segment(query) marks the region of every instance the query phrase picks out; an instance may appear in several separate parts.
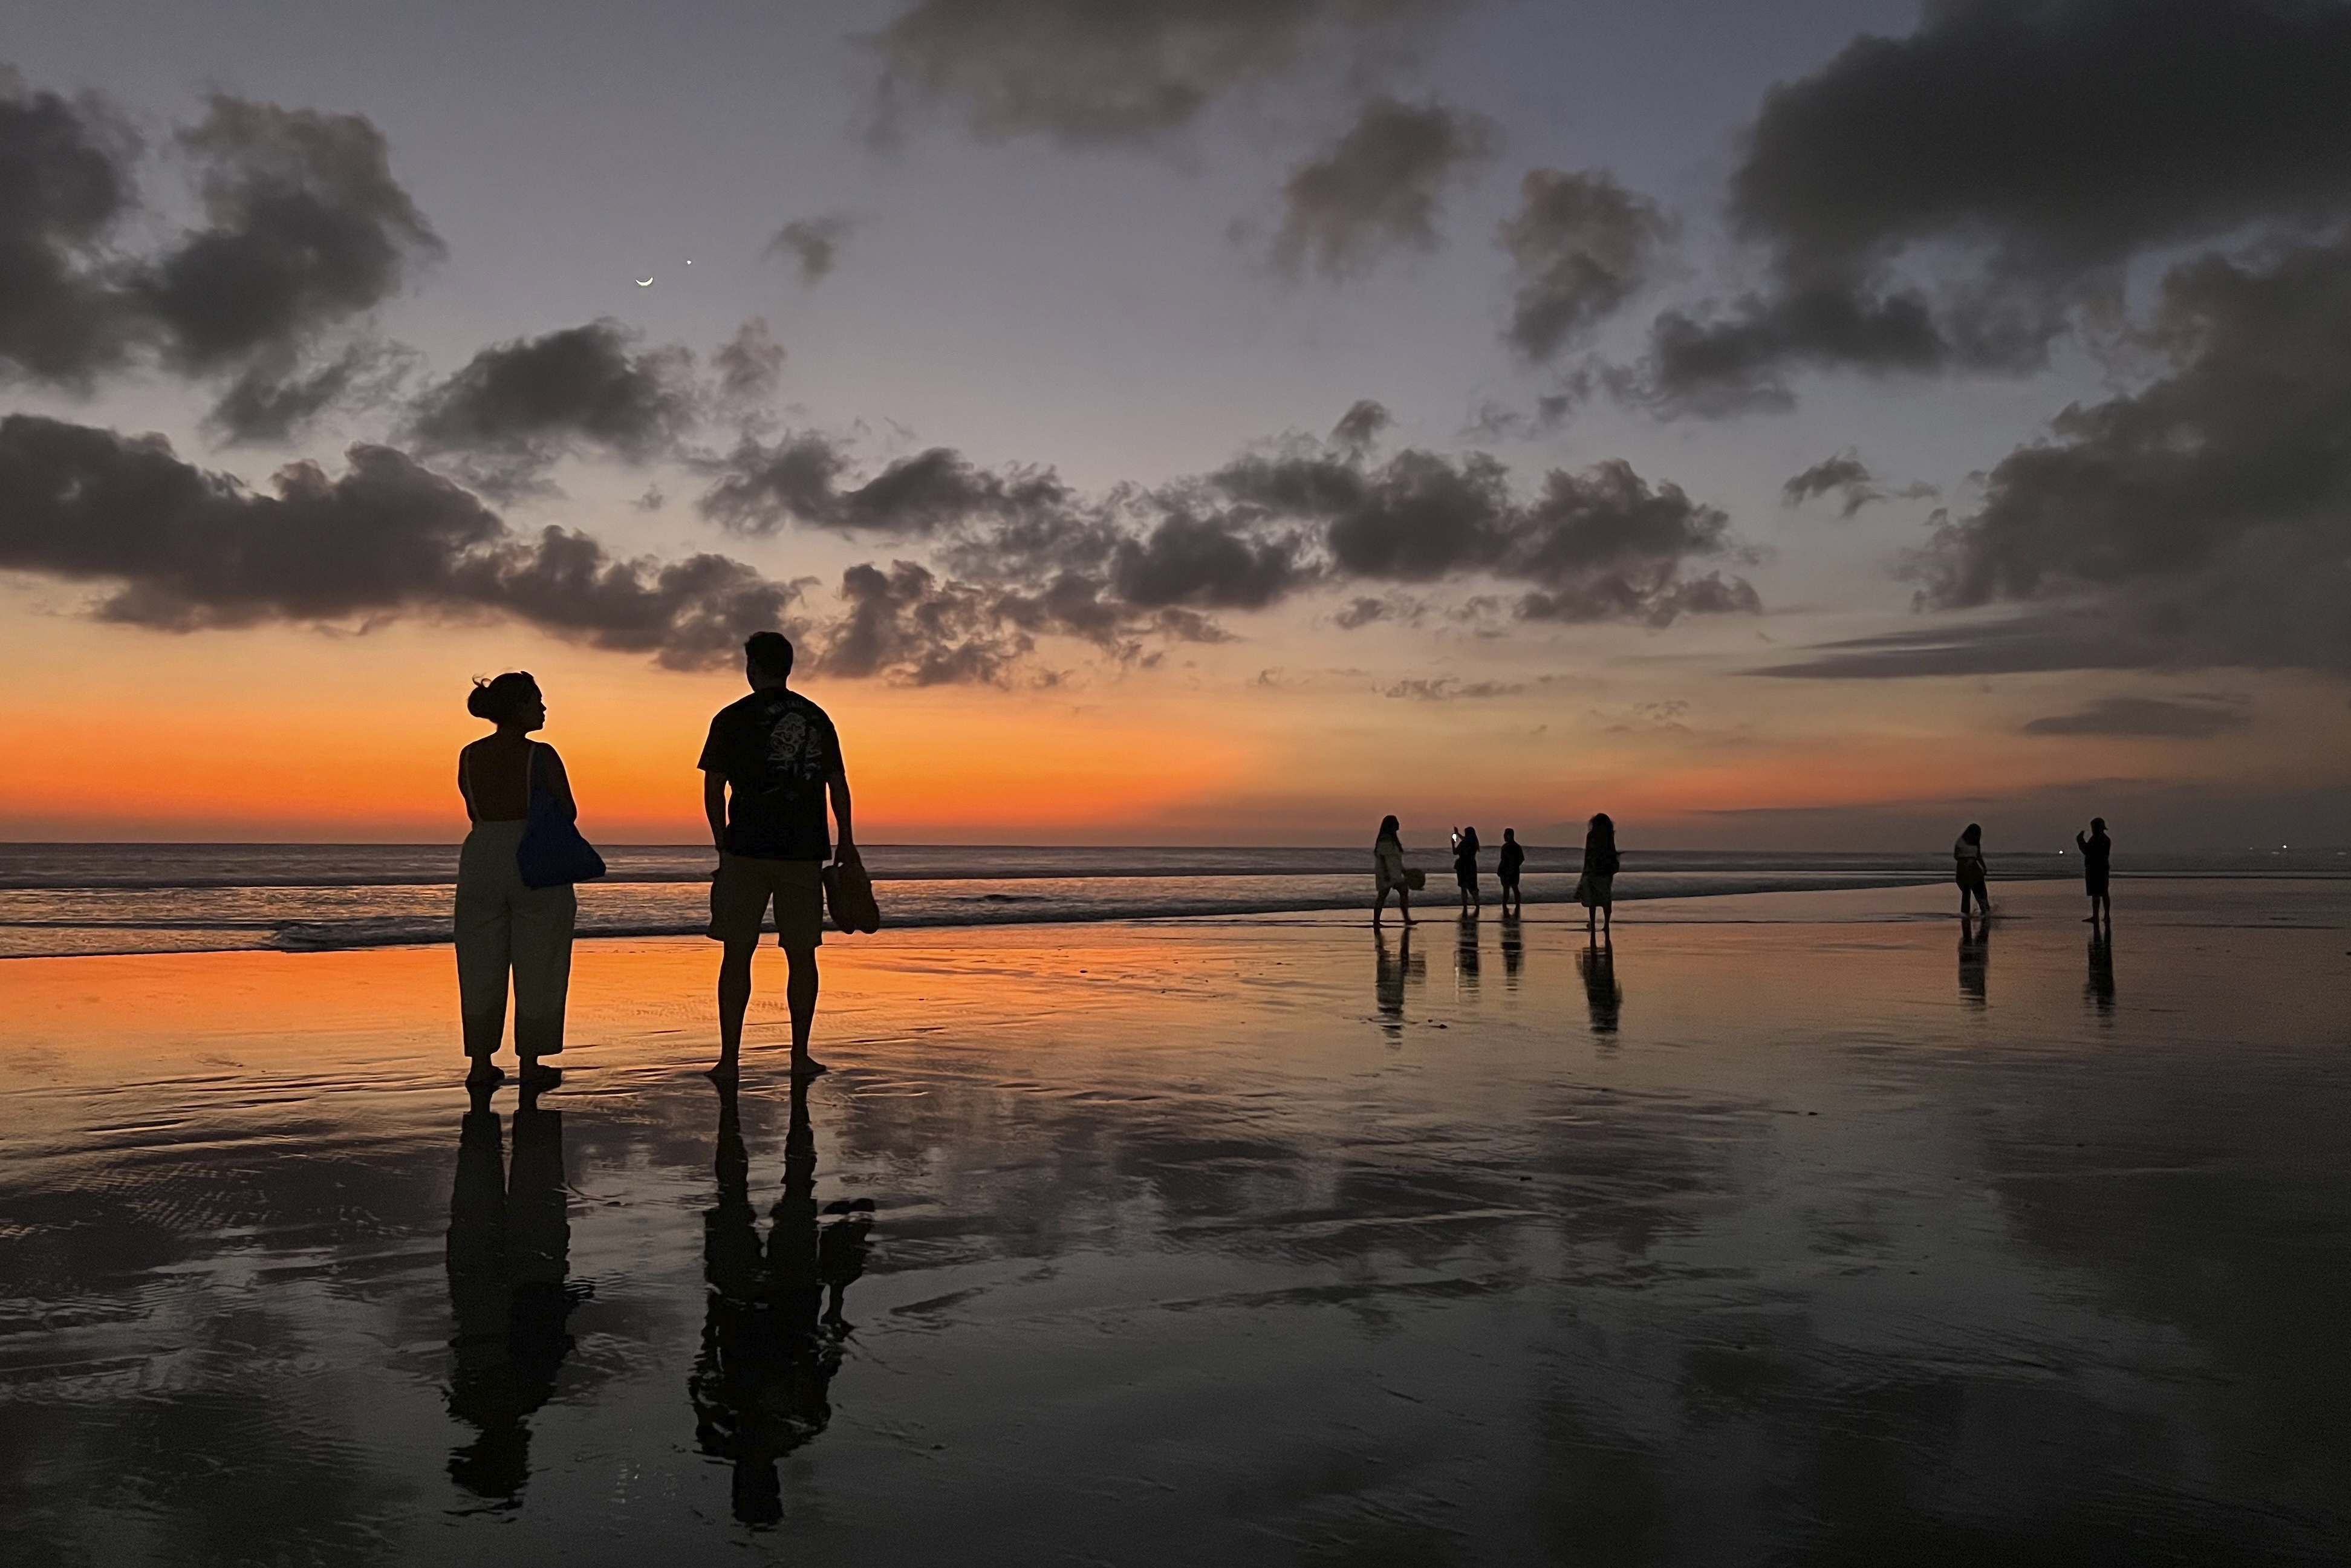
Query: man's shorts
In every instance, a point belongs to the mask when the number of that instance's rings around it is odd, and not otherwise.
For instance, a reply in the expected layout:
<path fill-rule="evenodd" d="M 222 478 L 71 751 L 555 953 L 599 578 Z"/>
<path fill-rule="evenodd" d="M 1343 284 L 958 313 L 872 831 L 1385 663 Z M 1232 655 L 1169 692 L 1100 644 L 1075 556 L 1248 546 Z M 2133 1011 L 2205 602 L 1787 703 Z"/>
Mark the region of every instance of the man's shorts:
<path fill-rule="evenodd" d="M 820 946 L 824 917 L 821 863 L 815 861 L 766 859 L 723 852 L 711 886 L 711 916 L 706 934 L 711 939 L 734 945 L 757 943 L 770 899 L 774 906 L 778 946 L 788 950 Z"/>

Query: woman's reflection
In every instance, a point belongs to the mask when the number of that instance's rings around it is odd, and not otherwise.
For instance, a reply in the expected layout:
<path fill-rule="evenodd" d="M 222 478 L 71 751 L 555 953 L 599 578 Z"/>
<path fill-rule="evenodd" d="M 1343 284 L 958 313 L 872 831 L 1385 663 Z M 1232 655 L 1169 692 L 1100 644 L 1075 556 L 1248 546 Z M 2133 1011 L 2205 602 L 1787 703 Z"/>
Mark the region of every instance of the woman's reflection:
<path fill-rule="evenodd" d="M 1405 928 L 1399 946 L 1392 952 L 1384 931 L 1375 931 L 1375 1003 L 1382 1030 L 1393 1042 L 1400 1040 L 1404 1023 L 1404 1000 L 1407 978 L 1417 978 L 1425 969 L 1425 959 L 1416 958 L 1411 948 L 1412 930 Z"/>
<path fill-rule="evenodd" d="M 1624 994 L 1614 974 L 1613 943 L 1604 937 L 1590 944 L 1578 956 L 1579 968 L 1586 994 L 1591 1030 L 1596 1035 L 1612 1035 L 1618 1031 Z"/>
<path fill-rule="evenodd" d="M 2116 1001 L 2116 988 L 2110 929 L 2095 927 L 2090 936 L 2088 946 L 2088 975 L 2085 986 L 2085 997 L 2093 1002 L 2103 1019 L 2110 1021 Z"/>
<path fill-rule="evenodd" d="M 1520 917 L 1517 913 L 1505 912 L 1500 924 L 1500 950 L 1504 964 L 1506 990 L 1516 992 L 1523 961 L 1523 941 Z"/>
<path fill-rule="evenodd" d="M 567 1284 L 569 1236 L 561 1113 L 539 1108 L 536 1090 L 526 1090 L 514 1119 L 514 1146 L 510 1171 L 503 1159 L 501 1118 L 490 1108 L 491 1088 L 473 1089 L 471 1107 L 463 1119 L 446 1249 L 455 1361 L 448 1399 L 452 1415 L 477 1429 L 475 1440 L 453 1452 L 447 1469 L 453 1480 L 476 1496 L 512 1502 L 528 1481 L 528 1416 L 548 1401 L 559 1369 L 574 1343 L 565 1325 L 579 1293 Z"/>
<path fill-rule="evenodd" d="M 1474 996 L 1479 986 L 1480 956 L 1479 937 L 1482 922 L 1466 916 L 1459 921 L 1457 951 L 1457 984 L 1460 991 Z"/>
<path fill-rule="evenodd" d="M 772 1226 L 763 1244 L 748 1192 L 748 1159 L 741 1132 L 736 1087 L 722 1081 L 715 1166 L 718 1201 L 705 1215 L 706 1316 L 701 1348 L 688 1383 L 702 1452 L 733 1461 L 732 1507 L 737 1520 L 754 1526 L 772 1525 L 784 1512 L 778 1461 L 823 1430 L 830 1418 L 829 1388 L 851 1328 L 841 1312 L 845 1288 L 862 1273 L 872 1206 L 869 1198 L 827 1206 L 836 1218 L 820 1230 L 813 1195 L 815 1150 L 803 1080 L 791 1084 L 783 1195 L 772 1210 Z"/>
<path fill-rule="evenodd" d="M 1959 985 L 1964 998 L 1970 1007 L 1980 1009 L 1988 1005 L 1987 988 L 1990 921 L 1988 916 L 1980 922 L 1962 915 L 1959 949 Z"/>

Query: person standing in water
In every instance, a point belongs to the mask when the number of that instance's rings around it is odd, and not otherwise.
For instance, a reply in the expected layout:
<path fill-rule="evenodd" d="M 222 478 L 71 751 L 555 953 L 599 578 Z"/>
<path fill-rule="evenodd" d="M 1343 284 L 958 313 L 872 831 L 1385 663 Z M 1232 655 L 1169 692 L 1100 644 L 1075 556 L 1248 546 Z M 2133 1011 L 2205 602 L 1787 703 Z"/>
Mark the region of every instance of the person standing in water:
<path fill-rule="evenodd" d="M 2095 818 L 2091 821 L 2089 836 L 2076 833 L 2076 844 L 2083 857 L 2085 890 L 2091 903 L 2091 913 L 2085 922 L 2097 925 L 2111 922 L 2109 890 L 2111 843 L 2104 818 Z"/>
<path fill-rule="evenodd" d="M 1460 913 L 1464 918 L 1469 917 L 1482 907 L 1479 885 L 1477 858 L 1481 847 L 1474 825 L 1461 830 L 1455 837 L 1454 861 L 1460 897 Z"/>
<path fill-rule="evenodd" d="M 467 1082 L 494 1084 L 505 1076 L 493 1061 L 505 1031 L 509 977 L 515 1008 L 514 1043 L 526 1087 L 543 1088 L 559 1076 L 541 1060 L 561 1052 L 577 904 L 571 884 L 531 888 L 522 882 L 517 858 L 535 784 L 551 791 L 564 809 L 574 805 L 566 770 L 555 747 L 528 738 L 547 723 L 548 710 L 537 681 L 528 672 L 509 672 L 475 685 L 467 700 L 468 712 L 496 726 L 493 733 L 464 747 L 459 757 L 458 785 L 472 825 L 461 851 L 455 900 L 455 928 L 465 1050 L 473 1063 Z"/>
<path fill-rule="evenodd" d="M 1520 888 L 1521 870 L 1526 857 L 1524 848 L 1516 841 L 1514 829 L 1506 828 L 1499 856 L 1497 871 L 1501 896 L 1502 914 L 1507 917 L 1514 914 L 1522 915 L 1523 907 Z"/>
<path fill-rule="evenodd" d="M 752 988 L 752 966 L 767 910 L 773 902 L 778 945 L 787 954 L 792 1074 L 810 1077 L 825 1070 L 808 1051 L 820 987 L 817 956 L 824 917 L 822 867 L 829 857 L 844 865 L 862 864 L 853 839 L 851 794 L 836 727 L 820 706 L 786 687 L 795 657 L 791 643 L 778 632 L 760 632 L 746 641 L 746 675 L 752 692 L 715 716 L 698 765 L 705 775 L 705 810 L 720 861 L 712 883 L 709 937 L 725 944 L 717 990 L 721 1051 L 712 1076 L 730 1080 L 738 1071 L 740 1038 Z M 839 833 L 837 844 L 828 836 L 827 801 Z"/>
<path fill-rule="evenodd" d="M 1966 826 L 1954 846 L 1955 877 L 1960 894 L 1960 913 L 1964 920 L 1970 914 L 1971 897 L 1985 916 L 1990 915 L 1986 863 L 1981 843 L 1981 825 L 1971 822 Z"/>
<path fill-rule="evenodd" d="M 1587 933 L 1608 932 L 1613 926 L 1613 879 L 1620 865 L 1613 821 L 1606 813 L 1598 813 L 1590 819 L 1578 885 L 1578 899 L 1587 909 Z"/>
<path fill-rule="evenodd" d="M 1409 881 L 1400 841 L 1399 818 L 1392 814 L 1383 818 L 1374 843 L 1375 904 L 1373 925 L 1381 927 L 1387 896 L 1392 890 L 1396 894 L 1404 923 L 1407 927 L 1414 923 L 1409 913 Z"/>

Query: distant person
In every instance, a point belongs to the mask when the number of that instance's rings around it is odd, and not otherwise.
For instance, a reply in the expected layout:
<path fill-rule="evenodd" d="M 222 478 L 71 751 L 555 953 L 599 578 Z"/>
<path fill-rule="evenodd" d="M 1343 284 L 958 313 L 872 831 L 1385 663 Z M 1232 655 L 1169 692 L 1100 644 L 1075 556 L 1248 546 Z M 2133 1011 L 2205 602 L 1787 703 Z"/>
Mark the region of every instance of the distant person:
<path fill-rule="evenodd" d="M 1598 813 L 1590 819 L 1578 885 L 1578 899 L 1587 910 L 1587 934 L 1608 931 L 1613 925 L 1613 880 L 1620 865 L 1613 821 L 1606 813 Z"/>
<path fill-rule="evenodd" d="M 1458 884 L 1460 891 L 1460 911 L 1466 919 L 1481 907 L 1477 859 L 1481 847 L 1474 825 L 1458 831 L 1454 837 L 1454 861 Z"/>
<path fill-rule="evenodd" d="M 1414 923 L 1409 912 L 1410 876 L 1404 862 L 1399 819 L 1392 814 L 1383 818 L 1374 843 L 1375 899 L 1374 926 L 1381 927 L 1386 901 L 1391 891 L 1396 894 L 1404 923 L 1407 927 Z"/>
<path fill-rule="evenodd" d="M 1513 914 L 1522 914 L 1522 899 L 1520 889 L 1521 870 L 1526 857 L 1524 848 L 1516 841 L 1514 829 L 1506 828 L 1499 855 L 1497 872 L 1501 895 L 1502 912 L 1506 917 Z"/>
<path fill-rule="evenodd" d="M 847 866 L 862 863 L 853 841 L 851 794 L 836 727 L 820 706 L 786 686 L 794 661 L 793 644 L 778 632 L 760 632 L 746 642 L 746 675 L 752 692 L 715 716 L 698 765 L 705 775 L 705 810 L 720 861 L 712 883 L 709 937 L 725 944 L 717 990 L 721 1041 L 713 1076 L 729 1078 L 738 1071 L 741 1031 L 752 988 L 752 964 L 767 912 L 772 901 L 778 941 L 788 959 L 787 996 L 791 1025 L 791 1072 L 809 1077 L 826 1070 L 808 1051 L 820 987 L 817 956 L 824 919 L 823 865 L 830 857 Z M 827 800 L 839 832 L 837 845 L 828 834 Z"/>
<path fill-rule="evenodd" d="M 1981 845 L 1981 829 L 1980 824 L 1969 823 L 1954 845 L 1955 876 L 1960 894 L 1960 913 L 1964 920 L 1970 914 L 1971 897 L 1985 916 L 1990 915 L 1985 857 Z"/>
<path fill-rule="evenodd" d="M 465 1051 L 474 1062 L 468 1082 L 495 1083 L 504 1076 L 493 1061 L 504 1033 L 510 976 L 515 1011 L 514 1042 L 525 1085 L 543 1088 L 559 1077 L 541 1059 L 561 1052 L 577 901 L 572 885 L 530 888 L 522 881 L 517 861 L 535 784 L 549 789 L 566 810 L 574 807 L 568 774 L 555 747 L 528 738 L 547 723 L 548 711 L 539 686 L 528 672 L 509 672 L 475 685 L 467 700 L 468 712 L 496 726 L 493 733 L 465 746 L 459 754 L 458 784 L 472 825 L 461 851 L 455 900 L 455 941 Z"/>
<path fill-rule="evenodd" d="M 2110 924 L 2111 912 L 2108 890 L 2112 844 L 2103 818 L 2094 818 L 2091 822 L 2088 837 L 2077 832 L 2076 844 L 2083 857 L 2085 889 L 2091 904 L 2091 913 L 2085 922 L 2095 925 Z"/>

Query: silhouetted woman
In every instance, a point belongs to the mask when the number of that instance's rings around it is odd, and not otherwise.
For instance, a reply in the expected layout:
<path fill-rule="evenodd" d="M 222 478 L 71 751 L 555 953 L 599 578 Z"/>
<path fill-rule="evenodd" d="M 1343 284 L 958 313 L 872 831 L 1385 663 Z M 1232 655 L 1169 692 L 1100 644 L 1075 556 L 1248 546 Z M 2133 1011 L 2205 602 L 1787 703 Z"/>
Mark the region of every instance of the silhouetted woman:
<path fill-rule="evenodd" d="M 576 904 L 575 891 L 569 883 L 534 890 L 522 882 L 517 860 L 534 786 L 546 787 L 568 808 L 573 802 L 568 777 L 555 748 L 528 737 L 546 724 L 547 706 L 532 675 L 512 671 L 474 686 L 467 711 L 496 725 L 495 732 L 465 747 L 459 756 L 458 783 L 473 825 L 463 846 L 455 894 L 455 936 L 465 1051 L 475 1063 L 469 1081 L 495 1081 L 502 1075 L 492 1061 L 504 1036 L 509 975 L 515 1005 L 515 1047 L 527 1083 L 545 1082 L 553 1075 L 540 1059 L 561 1051 Z"/>
<path fill-rule="evenodd" d="M 1578 899 L 1587 909 L 1587 934 L 1613 926 L 1613 880 L 1620 863 L 1613 821 L 1606 813 L 1598 813 L 1590 819 L 1578 887 Z"/>
<path fill-rule="evenodd" d="M 1460 891 L 1461 913 L 1465 917 L 1481 907 L 1479 876 L 1478 858 L 1481 846 L 1474 825 L 1464 829 L 1455 837 L 1454 858 L 1458 884 Z"/>
<path fill-rule="evenodd" d="M 1990 914 L 1985 858 L 1981 844 L 1981 827 L 1976 823 L 1969 823 L 1954 845 L 1955 876 L 1960 894 L 1960 912 L 1964 920 L 1970 914 L 1970 897 L 1985 915 Z"/>
<path fill-rule="evenodd" d="M 1498 881 L 1499 884 L 1503 915 L 1522 914 L 1523 906 L 1520 887 L 1521 870 L 1526 857 L 1524 848 L 1516 841 L 1514 829 L 1506 828 L 1498 862 Z"/>
<path fill-rule="evenodd" d="M 1397 817 L 1391 815 L 1383 818 L 1374 844 L 1375 900 L 1374 925 L 1381 926 L 1387 895 L 1393 891 L 1396 895 L 1405 925 L 1413 924 L 1409 912 L 1409 883 L 1400 841 L 1400 825 Z"/>
<path fill-rule="evenodd" d="M 2111 841 L 2103 818 L 2092 819 L 2089 836 L 2076 833 L 2076 844 L 2083 857 L 2085 890 L 2092 904 L 2087 924 L 2110 923 L 2111 910 L 2108 892 L 2111 852 Z"/>

